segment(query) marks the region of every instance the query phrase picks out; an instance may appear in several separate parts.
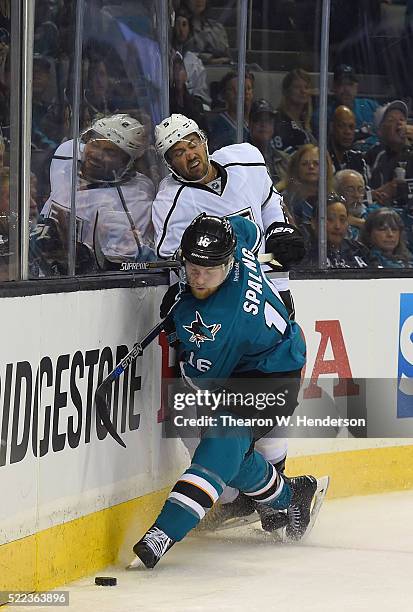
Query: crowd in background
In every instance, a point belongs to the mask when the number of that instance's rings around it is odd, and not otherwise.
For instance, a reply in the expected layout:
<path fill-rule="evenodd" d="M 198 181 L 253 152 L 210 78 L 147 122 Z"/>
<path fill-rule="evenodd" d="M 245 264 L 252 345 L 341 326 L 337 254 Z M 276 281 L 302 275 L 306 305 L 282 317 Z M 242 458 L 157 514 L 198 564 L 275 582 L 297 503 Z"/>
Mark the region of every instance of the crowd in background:
<path fill-rule="evenodd" d="M 106 236 L 103 249 L 112 250 L 114 237 L 107 228 L 122 218 L 123 231 L 115 235 L 131 248 L 117 249 L 117 258 L 136 258 L 136 244 L 141 245 L 140 256 L 151 257 L 150 207 L 162 176 L 162 165 L 154 150 L 153 128 L 160 120 L 158 29 L 150 0 L 90 0 L 86 2 L 82 53 L 78 192 L 83 207 L 94 205 L 93 219 L 76 219 L 79 245 L 76 270 L 81 274 L 103 269 L 96 254 L 98 236 Z M 327 212 L 327 266 L 334 268 L 413 268 L 413 127 L 408 120 L 412 104 L 407 85 L 399 99 L 358 95 L 369 66 L 360 64 L 360 40 L 350 39 L 337 26 L 341 19 L 361 21 L 361 10 L 370 29 L 379 25 L 382 2 L 362 2 L 344 12 L 334 0 L 332 4 L 331 60 L 335 64 L 328 103 Z M 42 234 L 38 228 L 54 209 L 54 218 L 45 223 L 53 237 L 47 247 L 53 254 L 45 268 L 38 264 L 44 252 L 33 239 L 31 274 L 35 276 L 67 273 L 67 237 L 70 200 L 74 87 L 74 29 L 76 3 L 72 0 L 37 0 L 35 15 L 32 102 L 31 192 L 30 221 L 33 236 Z M 258 66 L 249 66 L 245 75 L 243 140 L 260 149 L 275 187 L 283 194 L 287 215 L 302 230 L 307 242 L 307 257 L 299 267 L 318 267 L 319 107 L 314 75 L 299 66 L 284 71 L 277 102 L 255 93 Z M 236 49 L 230 45 L 228 30 L 213 11 L 214 0 L 170 0 L 169 5 L 170 22 L 169 49 L 169 113 L 181 113 L 195 120 L 207 135 L 210 152 L 236 142 L 237 86 Z M 121 114 L 139 123 L 139 154 L 114 160 L 125 168 L 116 186 L 105 176 L 98 178 L 85 170 L 91 163 L 90 128 L 100 120 Z M 8 255 L 8 232 L 15 222 L 10 215 L 8 196 L 10 180 L 10 1 L 0 1 L 0 217 L 0 255 Z M 305 16 L 319 4 L 310 0 L 278 0 L 268 19 L 264 16 L 265 2 L 253 1 L 254 26 L 302 33 L 303 39 L 313 36 Z M 407 2 L 404 41 L 411 34 L 411 4 Z M 222 78 L 211 82 L 209 70 L 224 66 Z M 235 11 L 237 3 L 230 1 L 217 5 Z M 134 214 L 132 202 L 139 202 L 144 214 Z M 363 28 L 361 37 L 369 41 L 370 30 Z M 7 269 L 3 264 L 0 280 L 7 280 Z M 69 162 L 63 181 L 62 163 Z M 53 167 L 60 178 L 53 184 Z"/>

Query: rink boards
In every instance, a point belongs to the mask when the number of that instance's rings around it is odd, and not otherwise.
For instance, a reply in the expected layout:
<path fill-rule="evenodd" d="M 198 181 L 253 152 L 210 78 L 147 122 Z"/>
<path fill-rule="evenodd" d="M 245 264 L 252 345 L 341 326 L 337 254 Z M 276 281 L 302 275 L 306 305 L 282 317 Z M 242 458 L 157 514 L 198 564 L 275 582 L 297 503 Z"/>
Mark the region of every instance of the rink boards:
<path fill-rule="evenodd" d="M 132 519 L 144 530 L 160 507 L 170 485 L 186 464 L 186 455 L 179 441 L 162 439 L 161 369 L 167 372 L 170 358 L 165 345 L 155 341 L 113 391 L 118 430 L 128 446 L 125 451 L 106 435 L 93 410 L 93 394 L 97 384 L 132 345 L 135 339 L 155 324 L 163 287 L 147 287 L 7 298 L 2 298 L 3 332 L 0 367 L 0 494 L 0 588 L 46 588 L 77 578 L 114 560 Z M 365 281 L 312 280 L 293 283 L 297 314 L 308 343 L 308 360 L 298 416 L 309 414 L 320 420 L 320 427 L 293 427 L 288 472 L 330 473 L 332 479 L 330 496 L 341 496 L 413 487 L 413 448 L 408 437 L 413 436 L 413 298 L 410 279 Z M 365 430 L 353 429 L 353 434 L 370 438 L 351 438 L 348 429 L 331 425 L 331 417 L 347 414 L 365 419 Z"/>

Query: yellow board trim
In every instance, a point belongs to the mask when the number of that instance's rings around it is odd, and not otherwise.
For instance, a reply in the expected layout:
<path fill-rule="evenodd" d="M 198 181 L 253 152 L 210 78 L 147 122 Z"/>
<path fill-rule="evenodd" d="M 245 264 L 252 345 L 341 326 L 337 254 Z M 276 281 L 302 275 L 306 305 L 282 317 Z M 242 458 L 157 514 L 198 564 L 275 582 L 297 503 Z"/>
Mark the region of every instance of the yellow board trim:
<path fill-rule="evenodd" d="M 22 590 L 33 591 L 46 590 L 67 583 L 105 567 L 116 560 L 128 529 L 133 525 L 137 530 L 137 539 L 153 523 L 171 489 L 167 488 L 144 496 L 85 516 L 50 528 L 19 540 L 0 546 L 0 591 L 11 590 Z"/>
<path fill-rule="evenodd" d="M 164 489 L 147 495 L 85 516 L 4 545 L 0 546 L 0 590 L 23 590 L 32 591 L 45 590 L 67 583 L 103 568 L 115 562 L 128 531 L 132 525 L 137 539 L 151 525 L 163 504 L 169 489 Z M 289 475 L 310 473 L 316 476 L 330 475 L 331 481 L 328 497 L 333 498 L 380 493 L 413 488 L 413 445 L 357 450 L 289 458 L 286 471 Z"/>
<path fill-rule="evenodd" d="M 330 475 L 330 484 L 327 497 L 331 499 L 352 496 L 373 494 L 412 489 L 413 485 L 413 444 L 408 446 L 401 446 L 374 448 L 352 451 L 344 451 L 308 456 L 287 458 L 286 475 L 303 474 L 312 474 L 318 477 L 325 475 Z"/>

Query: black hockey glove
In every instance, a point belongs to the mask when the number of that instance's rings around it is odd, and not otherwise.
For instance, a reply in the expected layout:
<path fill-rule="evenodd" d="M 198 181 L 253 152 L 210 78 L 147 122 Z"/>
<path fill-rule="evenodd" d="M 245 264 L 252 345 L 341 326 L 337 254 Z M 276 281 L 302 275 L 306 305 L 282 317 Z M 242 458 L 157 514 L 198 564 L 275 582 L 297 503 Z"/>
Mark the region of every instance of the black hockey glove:
<path fill-rule="evenodd" d="M 274 253 L 274 258 L 282 264 L 284 270 L 288 270 L 291 265 L 299 263 L 304 257 L 306 253 L 305 245 L 303 236 L 300 230 L 296 227 L 287 223 L 281 222 L 275 222 L 266 230 L 265 241 L 265 251 Z"/>
<path fill-rule="evenodd" d="M 179 293 L 183 293 L 188 289 L 181 282 L 177 282 L 170 286 L 166 293 L 165 293 L 160 306 L 160 315 L 161 319 L 166 318 L 169 312 L 175 303 L 177 297 Z"/>

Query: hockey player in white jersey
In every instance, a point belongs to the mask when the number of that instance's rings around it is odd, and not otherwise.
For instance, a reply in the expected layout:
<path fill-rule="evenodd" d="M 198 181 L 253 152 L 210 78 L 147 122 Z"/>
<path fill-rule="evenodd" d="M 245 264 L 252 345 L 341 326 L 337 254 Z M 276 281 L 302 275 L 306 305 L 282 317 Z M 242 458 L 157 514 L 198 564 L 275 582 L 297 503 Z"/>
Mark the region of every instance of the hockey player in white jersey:
<path fill-rule="evenodd" d="M 137 172 L 134 167 L 135 161 L 144 154 L 146 147 L 146 139 L 144 127 L 139 121 L 125 114 L 117 114 L 96 120 L 81 136 L 78 143 L 78 175 L 76 189 L 76 223 L 77 241 L 87 245 L 90 249 L 94 249 L 94 239 L 98 229 L 101 242 L 100 247 L 108 258 L 113 260 L 131 257 L 145 245 L 153 243 L 153 229 L 151 219 L 151 208 L 155 193 L 154 185 L 148 177 Z M 61 144 L 56 151 L 52 160 L 50 170 L 51 193 L 41 212 L 42 217 L 51 218 L 64 229 L 68 229 L 72 182 L 73 140 Z"/>
<path fill-rule="evenodd" d="M 294 313 L 293 304 L 288 287 L 288 270 L 290 265 L 299 262 L 305 254 L 304 241 L 298 229 L 288 223 L 283 210 L 282 196 L 275 190 L 267 170 L 263 156 L 257 148 L 247 143 L 226 146 L 209 156 L 206 136 L 193 120 L 179 114 L 174 114 L 155 127 L 155 146 L 171 173 L 161 183 L 152 210 L 156 249 L 159 257 L 170 257 L 177 251 L 184 231 L 193 218 L 203 212 L 212 215 L 241 215 L 256 223 L 266 240 L 258 241 L 253 250 L 257 252 L 273 252 L 285 271 L 271 278 L 292 317 Z M 256 507 L 249 499 L 227 489 L 223 498 L 230 502 L 221 506 L 218 520 L 251 514 Z M 257 448 L 280 472 L 284 469 L 287 447 L 286 441 L 270 437 L 259 440 Z M 165 312 L 170 305 L 166 298 Z"/>
<path fill-rule="evenodd" d="M 275 190 L 267 170 L 263 156 L 257 148 L 248 143 L 229 145 L 209 155 L 206 136 L 194 121 L 182 115 L 174 114 L 155 127 L 155 146 L 171 173 L 161 183 L 152 210 L 152 216 L 158 257 L 170 257 L 177 251 L 184 229 L 192 219 L 201 213 L 227 215 L 241 215 L 256 223 L 260 228 L 265 239 L 257 248 L 259 252 L 276 252 L 276 257 L 286 270 L 272 279 L 288 309 L 294 311 L 288 288 L 288 266 L 301 261 L 305 253 L 304 242 L 298 229 L 288 223 L 283 210 L 282 196 Z"/>

